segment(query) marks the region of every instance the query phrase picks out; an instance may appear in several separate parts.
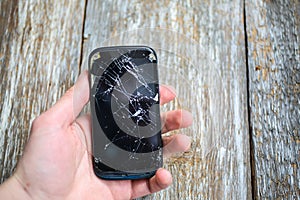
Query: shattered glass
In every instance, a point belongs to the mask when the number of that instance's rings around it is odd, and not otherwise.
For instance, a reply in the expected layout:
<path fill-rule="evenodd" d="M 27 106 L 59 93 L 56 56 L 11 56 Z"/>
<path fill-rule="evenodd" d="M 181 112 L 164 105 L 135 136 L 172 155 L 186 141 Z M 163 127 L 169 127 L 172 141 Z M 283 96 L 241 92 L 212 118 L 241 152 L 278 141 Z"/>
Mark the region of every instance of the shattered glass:
<path fill-rule="evenodd" d="M 91 77 L 91 107 L 92 121 L 93 149 L 94 169 L 97 175 L 103 178 L 115 179 L 121 177 L 131 179 L 152 176 L 157 169 L 162 166 L 162 150 L 161 127 L 159 101 L 159 88 L 157 68 L 157 58 L 154 50 L 148 47 L 136 47 L 125 46 L 121 47 L 107 47 L 96 49 L 90 54 L 89 61 L 89 65 Z"/>

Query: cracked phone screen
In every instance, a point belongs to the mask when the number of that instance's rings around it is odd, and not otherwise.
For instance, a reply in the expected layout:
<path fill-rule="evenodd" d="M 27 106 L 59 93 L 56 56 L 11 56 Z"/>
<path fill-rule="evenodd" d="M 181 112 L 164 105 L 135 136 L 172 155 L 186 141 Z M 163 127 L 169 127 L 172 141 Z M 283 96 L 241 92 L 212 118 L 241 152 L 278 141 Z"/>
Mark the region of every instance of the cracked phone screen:
<path fill-rule="evenodd" d="M 144 178 L 152 176 L 158 168 L 162 166 L 162 150 L 161 127 L 159 101 L 159 88 L 157 66 L 157 57 L 154 50 L 149 47 L 138 46 L 126 47 L 105 47 L 94 50 L 89 57 L 90 80 L 91 94 L 90 98 L 91 106 L 92 128 L 93 160 L 94 170 L 97 176 L 108 179 L 133 179 Z"/>

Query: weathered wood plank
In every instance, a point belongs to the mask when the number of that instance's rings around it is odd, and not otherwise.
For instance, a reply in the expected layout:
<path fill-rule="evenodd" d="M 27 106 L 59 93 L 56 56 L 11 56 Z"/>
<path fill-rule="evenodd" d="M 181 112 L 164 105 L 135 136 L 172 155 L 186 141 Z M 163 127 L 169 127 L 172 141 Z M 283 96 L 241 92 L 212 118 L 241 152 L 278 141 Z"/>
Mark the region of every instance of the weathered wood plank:
<path fill-rule="evenodd" d="M 75 80 L 80 70 L 79 66 L 81 53 L 82 33 L 85 5 L 85 1 L 72 1 L 1 1 L 0 4 L 0 70 L 2 80 L 0 86 L 0 148 L 0 182 L 2 182 L 11 175 L 19 156 L 21 155 L 29 134 L 30 125 L 33 119 L 55 102 Z"/>
<path fill-rule="evenodd" d="M 90 0 L 88 4 L 84 31 L 83 68 L 87 67 L 87 55 L 94 48 L 107 45 L 142 44 L 152 46 L 158 51 L 161 83 L 173 85 L 176 89 L 178 94 L 178 100 L 169 107 L 172 108 L 187 108 L 193 112 L 195 121 L 193 127 L 183 131 L 192 137 L 193 143 L 190 152 L 178 157 L 169 160 L 166 165 L 172 172 L 174 176 L 174 185 L 167 190 L 151 196 L 145 199 L 251 199 L 249 134 L 248 129 L 247 98 L 247 83 L 245 55 L 245 43 L 243 19 L 243 1 L 175 1 L 170 0 L 158 1 L 125 1 L 121 0 L 107 1 Z"/>
<path fill-rule="evenodd" d="M 248 43 L 249 83 L 251 114 L 251 120 L 253 148 L 253 155 L 254 159 L 253 163 L 254 189 L 254 197 L 258 199 L 298 199 L 300 195 L 300 159 L 299 155 L 300 149 L 300 68 L 299 48 L 300 26 L 300 6 L 298 0 L 266 1 L 255 0 L 251 1 L 247 1 L 246 8 L 247 25 Z"/>

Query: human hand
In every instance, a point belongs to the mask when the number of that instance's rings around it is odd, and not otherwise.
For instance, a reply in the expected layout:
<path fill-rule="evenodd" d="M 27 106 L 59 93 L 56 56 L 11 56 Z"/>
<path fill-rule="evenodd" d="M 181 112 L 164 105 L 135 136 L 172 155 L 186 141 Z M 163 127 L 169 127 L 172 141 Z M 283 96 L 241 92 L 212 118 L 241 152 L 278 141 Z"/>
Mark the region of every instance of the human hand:
<path fill-rule="evenodd" d="M 171 173 L 164 169 L 159 169 L 153 177 L 149 179 L 133 180 L 122 180 L 114 181 L 103 180 L 96 177 L 93 171 L 91 153 L 91 130 L 90 115 L 86 115 L 78 116 L 81 111 L 89 99 L 88 73 L 85 70 L 73 87 L 69 89 L 63 97 L 51 108 L 34 120 L 31 131 L 30 137 L 22 157 L 13 176 L 0 187 L 0 197 L 5 197 L 5 199 L 91 199 L 130 199 L 139 197 L 159 191 L 169 186 L 172 182 Z M 162 117 L 164 122 L 163 133 L 188 126 L 192 124 L 192 118 L 189 112 L 181 110 L 165 112 Z M 163 137 L 164 149 L 164 154 L 170 154 L 178 152 L 183 152 L 189 149 L 190 141 L 186 135 L 176 134 L 168 137 Z M 170 88 L 164 86 L 160 88 L 161 103 L 164 104 L 174 99 L 175 95 Z"/>

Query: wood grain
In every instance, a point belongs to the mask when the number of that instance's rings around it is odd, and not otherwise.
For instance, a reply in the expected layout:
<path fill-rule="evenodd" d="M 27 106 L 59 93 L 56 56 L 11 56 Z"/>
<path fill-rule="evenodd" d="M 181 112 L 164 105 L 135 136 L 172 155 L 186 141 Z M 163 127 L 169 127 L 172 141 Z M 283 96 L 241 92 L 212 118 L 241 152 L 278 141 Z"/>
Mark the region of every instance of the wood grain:
<path fill-rule="evenodd" d="M 190 152 L 167 159 L 164 165 L 174 174 L 174 183 L 169 189 L 144 198 L 147 199 L 253 199 L 275 198 L 280 199 L 295 199 L 299 197 L 300 186 L 299 153 L 300 102 L 299 85 L 300 79 L 299 36 L 300 8 L 298 0 L 269 1 L 257 0 L 242 1 L 238 0 L 205 0 L 181 1 L 173 0 L 151 1 L 128 0 L 80 1 L 20 1 L 0 1 L 0 72 L 2 80 L 0 87 L 0 183 L 8 178 L 13 171 L 27 141 L 32 120 L 49 107 L 71 86 L 82 69 L 87 69 L 87 57 L 90 51 L 96 47 L 112 45 L 150 45 L 158 52 L 161 83 L 175 86 L 178 98 L 163 110 L 182 108 L 191 110 L 194 116 L 194 123 L 192 127 L 180 131 L 192 137 L 192 147 Z"/>
<path fill-rule="evenodd" d="M 249 83 L 251 118 L 251 128 L 253 156 L 254 196 L 257 199 L 298 199 L 300 195 L 300 155 L 300 142 L 299 138 L 300 134 L 300 62 L 299 54 L 300 18 L 300 5 L 298 0 L 291 1 L 287 0 L 279 1 L 264 1 L 254 0 L 247 2 L 246 7 L 247 27 L 248 43 Z"/>
<path fill-rule="evenodd" d="M 78 75 L 80 70 L 79 65 L 80 61 L 82 38 L 83 18 L 85 7 L 85 2 L 81 1 L 55 1 L 51 2 L 39 1 L 1 1 L 0 6 L 1 15 L 0 18 L 0 68 L 2 82 L 0 86 L 0 131 L 0 182 L 2 182 L 11 175 L 22 152 L 28 137 L 32 120 L 56 102 L 56 101 L 74 81 Z"/>
<path fill-rule="evenodd" d="M 246 71 L 243 14 L 243 1 L 235 1 L 127 1 L 115 0 L 113 1 L 88 1 L 84 33 L 83 68 L 87 66 L 86 61 L 88 54 L 93 48 L 110 45 L 126 45 L 139 44 L 152 46 L 158 52 L 161 83 L 173 85 L 177 89 L 178 99 L 168 108 L 185 108 L 191 110 L 194 116 L 194 125 L 182 132 L 191 136 L 192 140 L 192 146 L 191 151 L 185 154 L 168 160 L 165 166 L 174 174 L 174 182 L 172 187 L 165 191 L 146 197 L 146 199 L 251 199 L 250 166 L 247 103 L 247 80 Z"/>

